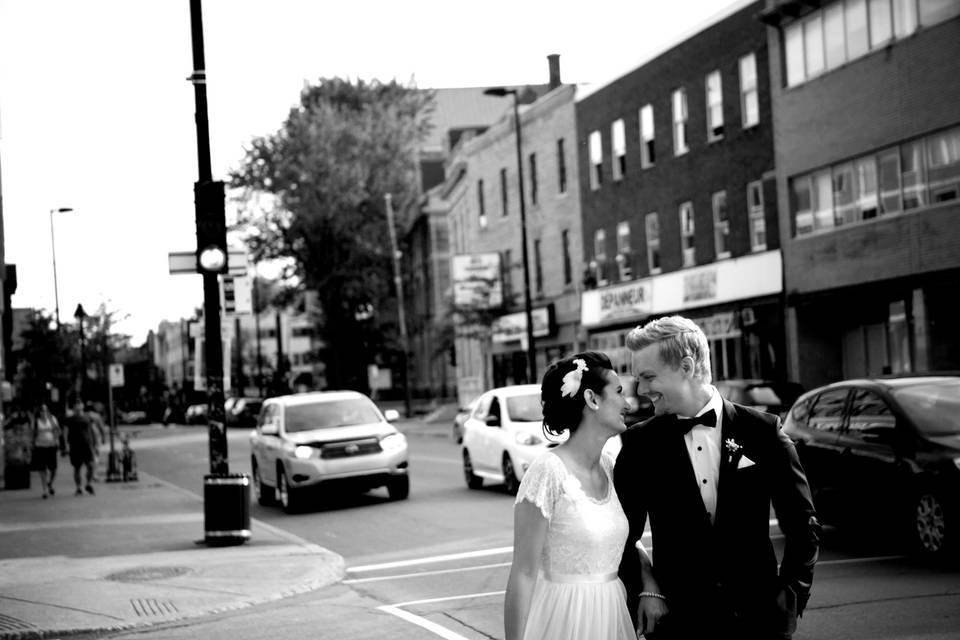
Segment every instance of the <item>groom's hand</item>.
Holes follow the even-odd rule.
[[[647,597],[641,597],[638,609],[638,633],[645,635],[654,632],[657,622],[668,613],[668,608],[664,600],[659,598]]]

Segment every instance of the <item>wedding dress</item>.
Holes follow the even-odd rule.
[[[591,498],[584,492],[580,483],[555,453],[548,451],[533,462],[521,482],[516,501],[526,500],[537,506],[549,523],[542,556],[541,571],[536,582],[524,636],[524,640],[635,640],[636,636],[626,604],[625,590],[617,575],[629,527],[615,490],[612,475],[614,459],[605,453],[601,457],[601,465],[607,477],[607,494],[600,499]]]

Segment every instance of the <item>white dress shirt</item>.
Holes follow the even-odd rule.
[[[708,402],[695,416],[699,416],[713,410],[716,415],[716,426],[696,425],[685,435],[685,441],[703,502],[712,523],[716,514],[722,438],[721,439],[722,400],[716,388],[712,387],[712,394]]]

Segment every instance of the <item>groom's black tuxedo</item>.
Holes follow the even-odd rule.
[[[713,523],[704,505],[685,442],[683,428],[674,416],[657,416],[622,433],[623,445],[615,466],[615,486],[630,524],[630,532],[619,574],[626,588],[631,615],[636,619],[642,583],[635,544],[650,517],[654,574],[670,612],[657,627],[656,639],[714,637],[725,630],[739,638],[789,638],[808,596],[819,545],[819,528],[806,477],[790,439],[780,431],[779,418],[724,400],[721,421],[721,455],[716,512]],[[784,553],[779,568],[770,537],[769,524],[771,502],[784,536]]]

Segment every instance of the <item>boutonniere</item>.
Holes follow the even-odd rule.
[[[742,448],[733,438],[728,438],[725,442],[725,446],[727,450],[730,454],[734,454]]]

